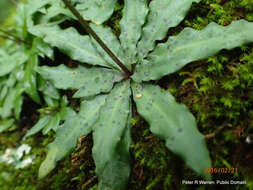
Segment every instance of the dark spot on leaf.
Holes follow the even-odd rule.
[[[98,83],[99,81],[99,77],[96,77],[95,79],[95,83]]]

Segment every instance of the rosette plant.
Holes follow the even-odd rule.
[[[108,27],[104,23],[110,18],[113,13],[116,0],[74,0],[70,1],[64,0],[32,0],[24,7],[24,25],[28,30],[29,35],[40,39],[51,48],[57,48],[73,60],[81,62],[77,67],[69,67],[63,63],[57,66],[39,66],[35,69],[43,79],[49,81],[56,89],[74,90],[73,98],[79,98],[81,102],[79,111],[69,116],[61,126],[57,127],[55,140],[49,144],[47,156],[39,170],[39,178],[45,177],[55,166],[57,162],[70,152],[76,146],[78,137],[92,133],[93,137],[93,145],[92,152],[99,181],[98,189],[118,190],[126,188],[130,172],[130,157],[129,150],[131,143],[131,128],[132,106],[136,104],[137,112],[149,125],[152,133],[163,139],[168,149],[182,158],[189,167],[205,178],[210,178],[209,174],[204,173],[204,169],[212,166],[203,135],[198,131],[195,119],[185,105],[176,102],[170,92],[160,87],[153,82],[165,76],[176,72],[189,63],[206,58],[223,49],[230,49],[253,41],[253,24],[244,20],[235,21],[228,26],[220,26],[211,22],[204,30],[198,31],[190,28],[186,28],[176,36],[169,37],[166,42],[160,42],[166,38],[168,29],[177,26],[185,17],[192,4],[201,0],[125,0],[120,27],[121,33],[119,37]],[[62,27],[62,23],[67,20],[78,20],[86,30],[87,34],[81,34],[73,27]]]

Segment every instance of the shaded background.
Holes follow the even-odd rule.
[[[10,0],[0,0],[0,24],[1,26],[11,13],[14,7],[15,7],[14,0],[13,2]]]

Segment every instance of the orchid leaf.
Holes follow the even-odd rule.
[[[162,89],[157,86],[149,84],[136,84],[132,84],[133,90],[134,101],[136,102],[138,113],[149,123],[151,132],[158,136],[166,141],[166,146],[173,152],[183,158],[186,164],[198,173],[210,179],[210,175],[205,173],[205,168],[210,168],[211,166],[210,158],[205,144],[204,137],[198,130],[194,116],[190,113],[186,106],[182,104],[178,104],[174,99],[172,95],[167,91],[162,91]]]
[[[47,157],[41,165],[39,171],[39,178],[42,178],[48,174],[55,166],[57,161],[61,160],[65,155],[75,148],[78,138],[83,135],[86,135],[91,132],[93,124],[97,121],[99,114],[101,106],[105,103],[106,95],[102,95],[94,98],[94,99],[87,101],[83,101],[81,106],[80,113],[67,119],[63,126],[56,131],[56,139],[48,146],[48,150]]]
[[[127,81],[116,85],[108,96],[105,104],[101,109],[101,111],[99,119],[94,126],[93,133],[94,145],[92,150],[93,156],[96,166],[96,172],[99,178],[99,190],[108,189],[112,190],[116,190],[123,189],[127,183],[130,173],[128,149],[129,149],[129,139],[126,135],[128,128],[128,119],[130,112],[129,108],[130,96],[131,93],[130,88],[129,81]],[[100,138],[102,134],[103,138]]]
[[[163,40],[166,35],[169,28],[177,26],[184,18],[185,17],[193,2],[200,2],[200,0],[154,0],[150,2],[149,8],[149,12],[147,24],[144,26],[143,31],[142,37],[138,45],[138,49],[140,58],[144,58],[155,46],[155,42],[158,40]]]
[[[56,88],[63,89],[79,89],[74,96],[77,97],[86,97],[93,96],[102,92],[106,92],[110,91],[114,83],[122,80],[122,76],[120,72],[109,69],[103,68],[95,68],[97,67],[88,68],[81,66],[72,69],[67,67],[63,65],[56,67],[50,67],[44,66],[37,69],[40,75],[52,82]]]
[[[90,20],[96,24],[98,25],[101,24],[110,18],[110,17],[113,13],[116,0],[84,0],[82,1],[77,1],[80,3],[77,3],[76,7],[77,9],[81,14],[84,18],[86,20]]]
[[[123,18],[122,18],[120,23],[121,33],[120,38],[121,44],[124,50],[127,57],[127,60],[132,64],[134,64],[137,60],[137,44],[140,37],[141,37],[142,27],[145,21],[146,16],[148,12],[147,4],[147,0],[126,0],[124,1],[125,5],[123,11]]]
[[[30,28],[30,32],[35,35],[43,39],[43,41],[49,44],[54,47],[56,47],[64,53],[71,57],[74,61],[75,60],[79,61],[83,63],[87,63],[93,65],[98,65],[102,66],[109,67],[108,63],[101,57],[93,46],[90,37],[86,35],[80,35],[74,28],[70,28],[63,30],[58,27],[59,26],[54,25],[50,26],[44,25],[37,25],[35,26]]]
[[[186,28],[178,35],[174,37],[170,37],[166,43],[160,44],[155,48],[154,53],[153,51],[141,65],[137,65],[135,73],[132,78],[136,81],[146,81],[159,79],[164,76],[175,72],[187,64],[199,60],[204,59],[215,54],[224,48],[229,50],[238,46],[252,42],[253,42],[253,37],[252,33],[253,29],[253,23],[242,20],[233,22],[233,23],[228,26],[221,26],[214,23],[209,24],[204,30],[198,31],[190,28]]]

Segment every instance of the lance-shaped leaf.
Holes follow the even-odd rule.
[[[27,17],[32,16],[34,13],[39,12],[45,14],[45,15],[48,19],[59,14],[64,14],[68,16],[73,17],[72,13],[67,9],[66,9],[62,0],[31,0],[33,1],[28,1],[28,3],[23,7],[25,8],[23,12],[24,12],[26,18]],[[20,20],[18,17],[17,20]]]
[[[16,67],[24,63],[27,59],[28,58],[26,54],[22,51],[18,51],[13,54],[9,55],[8,55],[6,51],[5,54],[2,56],[0,53],[0,77],[1,77],[8,74],[13,71]]]
[[[147,0],[125,0],[124,2],[123,17],[120,23],[121,31],[120,40],[123,48],[127,57],[131,64],[133,64],[136,62],[137,48],[136,46],[138,41],[141,36],[141,31],[143,23],[144,24],[146,16],[148,12],[147,4]]]
[[[150,8],[150,12],[148,16],[148,21],[144,28],[143,29],[143,33],[142,38],[138,45],[138,49],[140,57],[140,58],[144,58],[148,53],[150,51],[155,47],[155,41],[158,40],[162,40],[166,35],[169,28],[177,26],[184,18],[185,17],[193,2],[198,2],[201,0],[152,0],[149,7]]]
[[[109,66],[98,53],[91,43],[91,40],[89,36],[80,35],[76,30],[77,29],[71,28],[73,27],[64,30],[55,25],[50,25],[44,24],[42,25],[37,25],[33,27],[30,28],[29,31],[36,36],[43,38],[44,41],[52,46],[56,47],[64,53],[71,57],[74,61],[75,60],[93,65],[99,65],[107,67],[109,67]]]
[[[50,19],[57,17],[59,15],[65,15],[73,19],[76,17],[71,13],[72,12],[68,9],[66,9],[64,3],[63,4],[62,0],[52,0],[51,6],[50,7],[46,9],[45,14],[43,17],[43,19],[41,21],[44,23],[50,22]],[[68,19],[66,18],[64,19],[62,20],[64,20]]]
[[[26,138],[31,136],[37,133],[43,129],[50,121],[52,118],[52,116],[48,115],[45,116],[41,118],[40,119],[36,124],[37,125],[35,125],[28,131],[24,137],[25,140]]]
[[[44,66],[38,68],[38,72],[41,74],[44,79],[48,79],[53,83],[56,88],[63,89],[80,89],[75,93],[74,97],[78,98],[81,97],[87,97],[95,95],[101,92],[106,92],[110,91],[114,83],[120,81],[123,77],[121,73],[110,69],[102,68],[95,68],[97,67],[88,68],[83,66],[79,66],[76,68],[69,68],[64,65],[61,65],[56,67],[50,67]]]
[[[35,37],[35,39],[33,41],[33,47],[36,48],[37,52],[38,50],[38,54],[42,57],[45,57],[45,55],[48,57],[52,60],[54,59],[54,55],[53,48],[51,48],[51,46],[43,41],[41,38]]]
[[[25,9],[24,13],[25,12],[27,16],[29,16],[36,12],[41,8],[51,3],[53,1],[51,0],[34,0],[30,1],[27,1],[29,2],[25,5]]]
[[[56,131],[56,139],[50,144],[49,144],[47,157],[46,158],[41,165],[39,171],[39,178],[43,178],[56,166],[56,162],[60,160],[65,156],[73,149],[76,147],[77,141],[80,136],[86,135],[91,132],[93,124],[98,120],[99,114],[101,106],[105,103],[106,95],[102,95],[94,98],[94,99],[87,101],[83,101],[81,107],[79,114],[75,116],[72,115],[71,117],[67,119],[63,126]]]
[[[102,25],[98,25],[90,24],[91,27],[97,34],[101,39],[107,46],[121,61],[123,63],[127,66],[131,65],[129,63],[128,65],[127,59],[124,58],[124,54],[121,46],[117,38],[109,27],[105,27]],[[113,67],[120,69],[118,66],[104,50],[97,42],[94,38],[91,37],[92,42],[95,47],[95,48],[102,58]]]
[[[132,86],[134,93],[134,101],[136,102],[137,106],[138,113],[149,123],[151,132],[160,137],[166,141],[166,146],[173,152],[182,157],[188,166],[189,166],[198,173],[208,178],[210,176],[204,173],[205,168],[209,168],[211,165],[209,156],[208,151],[206,147],[204,138],[202,134],[198,131],[195,119],[193,115],[189,112],[185,105],[176,103],[172,95],[167,91],[163,91],[159,87],[154,85],[148,84],[139,85],[134,83]]]
[[[7,119],[5,120],[1,120],[0,123],[0,133],[1,133],[8,129],[13,125],[14,121],[14,119]]]
[[[6,96],[8,92],[8,87],[6,85],[6,78],[2,77],[0,79],[0,106],[2,102]]]
[[[99,190],[109,189],[112,190],[116,190],[123,189],[127,183],[130,172],[129,164],[128,159],[129,140],[128,131],[128,119],[130,111],[130,104],[129,106],[131,90],[130,89],[129,81],[117,84],[108,96],[105,104],[101,109],[101,111],[99,119],[95,125],[93,134],[94,144],[92,151],[94,160],[96,165],[96,172],[99,178]]]
[[[23,65],[21,65],[21,66],[12,71],[6,81],[4,81],[4,85],[5,85],[3,89],[1,89],[0,98],[0,116],[5,119],[6,118],[7,118],[12,115],[12,110],[14,107],[17,95],[21,90],[20,85],[17,84],[17,79],[21,80],[23,76],[23,72],[19,71],[23,69]]]
[[[51,82],[50,82],[46,80],[41,77],[39,77],[39,89],[45,96],[49,96],[49,97],[57,100],[60,99],[60,95],[58,91]]]
[[[28,131],[24,137],[24,139],[33,135],[41,131],[42,131],[44,135],[48,133],[51,129],[55,129],[59,127],[61,121],[64,121],[69,117],[76,115],[75,111],[69,107],[67,107],[68,102],[66,96],[63,96],[62,100],[61,101],[61,105],[56,105],[59,107],[49,107],[45,108],[40,111],[41,112],[44,114],[46,113],[46,108],[47,110],[48,114],[40,118],[38,122]]]
[[[187,64],[193,61],[200,60],[206,58],[215,54],[219,51],[223,49],[231,49],[240,45],[248,43],[253,42],[253,37],[252,33],[253,29],[253,23],[248,22],[243,20],[233,22],[230,26],[221,26],[214,23],[209,24],[204,30],[198,31],[188,28],[185,29],[177,36],[169,38],[167,42],[163,44],[160,44],[148,58],[148,61],[145,61],[141,64],[136,66],[136,71],[133,77],[134,80],[139,81],[145,81],[159,79],[165,75],[175,72]]]
[[[14,102],[13,100],[14,108],[14,114],[16,119],[20,119],[20,115],[22,110],[23,98],[23,96],[22,95],[25,89],[24,90],[23,85],[19,84],[15,86],[16,91],[14,97]]]
[[[51,117],[49,122],[47,124],[43,129],[42,131],[43,135],[47,134],[50,130],[54,128],[58,128],[59,125],[61,120],[60,113],[58,112],[56,113]]]
[[[40,100],[40,98],[37,89],[37,77],[35,69],[38,65],[38,57],[37,55],[33,55],[28,59],[25,70],[25,74],[23,80],[23,84],[25,92],[30,96],[32,100],[39,104],[41,103]]]
[[[3,119],[4,117],[4,119],[9,117],[10,115],[11,117],[12,111],[13,107],[14,109],[15,96],[17,92],[18,89],[14,88],[10,88],[12,89],[9,89],[8,93],[9,93],[7,97],[5,99],[3,103],[3,105],[1,109],[0,110],[0,114]]]
[[[77,10],[79,11],[84,18],[86,20],[90,20],[96,24],[100,24],[108,20],[113,13],[115,4],[117,0],[85,0],[83,1],[79,1],[80,3],[76,5]]]

